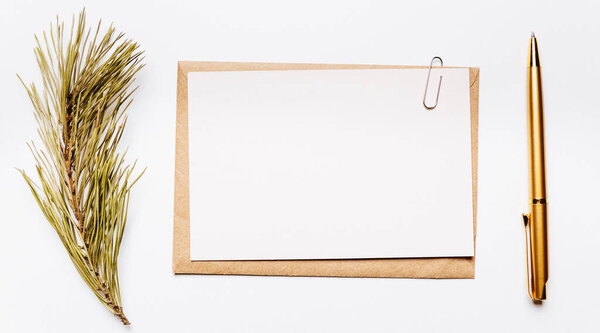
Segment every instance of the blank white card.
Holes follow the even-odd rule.
[[[474,256],[469,78],[468,69],[437,69],[432,74],[430,87],[434,98],[439,75],[444,75],[436,110],[426,111],[422,102],[427,73],[426,69],[383,69],[379,70],[313,70],[194,72],[188,74],[191,260],[208,260],[334,259]]]

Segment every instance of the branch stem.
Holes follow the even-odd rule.
[[[130,323],[124,314],[121,306],[117,304],[111,295],[106,283],[89,258],[89,250],[88,252],[89,243],[86,238],[83,216],[80,209],[76,191],[74,172],[74,164],[72,158],[72,143],[70,139],[72,127],[73,104],[69,97],[66,107],[66,125],[64,129],[63,136],[65,145],[64,150],[65,167],[67,168],[67,174],[69,190],[71,195],[71,199],[70,204],[75,217],[76,227],[83,244],[81,247],[83,259],[88,269],[97,281],[98,286],[97,291],[101,293],[107,306],[109,307],[110,311],[122,321],[123,325],[130,325]]]

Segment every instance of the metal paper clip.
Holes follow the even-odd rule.
[[[428,85],[430,80],[430,76],[434,61],[437,59],[440,63],[440,67],[443,67],[443,61],[440,57],[436,56],[434,57],[433,57],[430,63],[427,78],[423,100],[423,104],[426,109],[429,110],[433,110],[438,104],[441,87],[442,80],[442,76],[440,75],[436,97],[435,104],[432,106],[427,105],[426,101],[428,89]]]

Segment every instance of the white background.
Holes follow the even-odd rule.
[[[294,331],[315,332],[508,332],[590,332],[598,330],[600,261],[600,219],[597,212],[600,183],[599,80],[600,3],[596,1],[409,1],[405,2],[329,1],[163,1],[3,1],[0,5],[0,332],[273,332]],[[171,273],[176,67],[176,60],[354,63],[424,65],[435,55],[441,55],[447,65],[480,67],[479,207],[475,280],[438,280],[308,278],[211,276],[175,276]],[[40,33],[57,14],[66,19],[86,5],[90,24],[101,18],[116,25],[144,47],[148,66],[137,78],[141,87],[130,110],[130,121],[123,142],[148,170],[133,192],[127,229],[120,257],[120,276],[125,312],[134,325],[126,329],[102,306],[82,282],[49,224],[45,221],[15,167],[31,168],[33,163],[25,144],[36,135],[31,106],[14,73],[20,73],[28,82],[38,78],[33,52],[33,33]],[[526,295],[524,235],[520,214],[527,208],[525,105],[525,69],[528,38],[532,28],[539,37],[546,103],[550,247],[549,299],[543,306],[533,306]]]

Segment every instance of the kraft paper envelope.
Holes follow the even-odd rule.
[[[176,140],[175,175],[174,231],[173,242],[173,271],[177,274],[216,274],[249,275],[307,276],[364,277],[447,278],[473,278],[475,257],[375,259],[308,260],[195,261],[191,261],[190,252],[189,148],[188,117],[188,84],[187,73],[192,72],[213,71],[282,70],[353,69],[426,68],[414,66],[348,65],[252,63],[209,62],[178,62],[178,69]],[[479,68],[469,68],[470,90],[472,173],[474,239],[476,227],[478,108]]]

